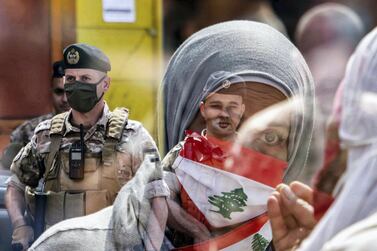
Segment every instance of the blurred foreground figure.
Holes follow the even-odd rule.
[[[377,29],[373,29],[362,41],[349,61],[344,79],[344,86],[341,107],[340,136],[342,147],[348,150],[347,168],[343,176],[338,182],[333,193],[337,198],[308,238],[302,244],[299,250],[310,250],[314,251],[321,250],[375,250],[376,212],[377,206],[376,165],[377,161],[376,154],[377,135],[376,130],[377,126],[376,113],[377,87],[375,73],[377,69]],[[312,191],[297,183],[295,189],[286,187],[280,192],[275,193],[269,200],[269,214],[271,218],[276,250],[287,250],[300,242],[306,236],[296,234],[313,228],[313,224],[307,224],[313,218],[313,209],[311,205]],[[289,227],[291,221],[295,222],[295,227]]]
[[[331,109],[334,99],[335,93],[343,78],[347,62],[357,44],[364,34],[364,26],[358,15],[351,9],[346,6],[335,3],[325,3],[316,6],[305,13],[301,18],[297,26],[296,33],[296,42],[299,49],[303,54],[313,75],[315,86],[317,102],[317,110],[314,137],[312,143],[312,150],[308,160],[309,169],[303,175],[302,180],[309,185],[314,174],[323,164],[323,162],[329,162],[328,155],[323,158],[324,154],[323,148],[326,148],[328,154],[330,150],[335,153],[340,145],[336,144],[337,138],[338,123],[334,121],[334,116],[330,117]],[[327,142],[323,141],[327,136]]]
[[[296,43],[306,60],[314,78],[316,94],[318,101],[319,111],[326,121],[330,114],[334,96],[338,86],[344,75],[347,62],[354,49],[364,34],[364,26],[359,16],[351,9],[346,6],[335,3],[325,3],[316,6],[305,13],[301,18],[297,26],[295,37]]]

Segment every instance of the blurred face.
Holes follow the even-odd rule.
[[[243,102],[242,97],[238,95],[228,94],[212,93],[200,106],[200,111],[203,118],[205,122],[208,135],[213,136],[219,139],[224,140],[231,140],[235,137],[235,133],[244,112],[245,108]]]
[[[238,140],[242,146],[251,148],[263,154],[268,155],[281,160],[286,161],[288,160],[288,148],[290,128],[290,122],[291,120],[290,115],[291,105],[287,102],[282,102],[259,112],[247,120],[240,129]]]
[[[69,104],[68,104],[66,95],[64,91],[64,79],[62,78],[53,78],[52,81],[52,101],[55,112],[58,114],[69,110],[70,108]]]

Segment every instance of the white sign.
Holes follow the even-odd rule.
[[[136,21],[136,19],[135,0],[104,0],[102,1],[103,5],[103,18],[105,22],[126,22],[131,23]]]

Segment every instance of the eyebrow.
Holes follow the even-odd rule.
[[[231,101],[230,104],[234,104],[239,105],[241,104],[235,101]]]
[[[95,77],[93,75],[89,74],[83,74],[85,75],[80,75],[79,78],[86,77],[91,78]],[[76,79],[76,76],[74,75],[67,74],[65,75],[66,79],[68,77],[75,77]]]
[[[215,101],[217,100],[213,101],[210,101],[207,103],[212,104],[222,104],[221,101]]]
[[[81,75],[80,78],[85,77],[91,78],[95,77],[90,74],[83,74],[85,75]]]
[[[214,101],[210,101],[207,103],[212,104],[222,104],[222,102],[217,100],[212,100]],[[235,101],[231,101],[227,104],[234,104],[239,105],[239,103]]]

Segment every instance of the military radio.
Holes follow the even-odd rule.
[[[80,140],[73,143],[72,144],[69,153],[69,177],[72,179],[83,179],[84,177],[85,156],[85,148],[83,132],[83,127],[81,123],[80,125]]]

